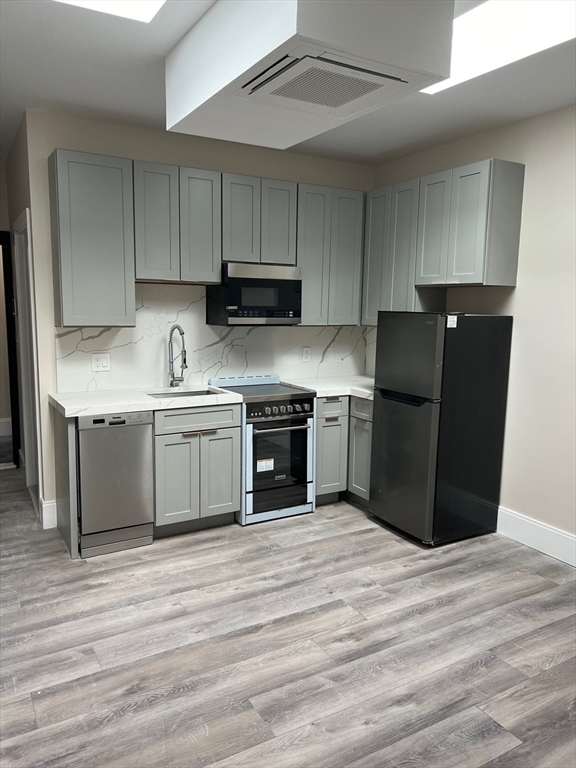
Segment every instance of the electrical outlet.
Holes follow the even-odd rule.
[[[310,362],[311,360],[311,347],[303,347],[302,350],[302,361],[305,362]]]
[[[92,353],[91,358],[92,368],[92,372],[107,372],[111,370],[110,353]]]

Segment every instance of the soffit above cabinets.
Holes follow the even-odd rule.
[[[448,77],[454,5],[452,0],[412,0],[408,2],[374,2],[367,0],[343,3],[338,0],[240,0],[219,0],[166,57],[167,130],[284,149],[381,107],[386,102],[412,93]]]

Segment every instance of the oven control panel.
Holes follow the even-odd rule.
[[[260,420],[286,418],[313,415],[314,407],[314,397],[309,398],[259,402],[246,403],[246,416],[247,420]]]

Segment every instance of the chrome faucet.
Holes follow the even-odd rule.
[[[169,387],[175,387],[179,386],[179,383],[184,381],[184,370],[188,367],[186,361],[186,351],[184,341],[184,332],[182,328],[179,324],[174,324],[170,330],[168,344],[168,362],[169,366],[168,370],[169,376]],[[182,359],[181,366],[180,376],[175,376],[174,371],[173,334],[175,330],[178,330],[181,336],[182,345],[181,356]]]

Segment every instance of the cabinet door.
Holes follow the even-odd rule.
[[[317,418],[316,449],[316,496],[347,490],[348,438],[348,416]]]
[[[261,180],[255,177],[229,174],[223,174],[222,181],[222,208],[223,260],[235,262],[260,262],[260,234]]]
[[[222,241],[221,229],[222,221],[221,194],[221,173],[188,168],[180,168],[180,276],[182,281],[201,283],[219,283],[221,279]]]
[[[366,218],[364,248],[364,262],[362,316],[361,325],[366,326],[377,326],[377,312],[384,308],[387,286],[389,251],[390,209],[391,188],[387,187],[367,193],[366,203]]]
[[[136,280],[161,280],[178,281],[180,277],[178,173],[178,166],[140,161],[134,161],[134,208],[136,271]]]
[[[350,416],[348,479],[348,490],[366,500],[369,499],[372,430],[372,422]]]
[[[362,242],[364,193],[360,191],[334,189],[332,195],[331,233],[328,325],[359,325],[360,314],[362,256]]]
[[[201,494],[200,517],[204,517],[237,512],[240,508],[240,489],[241,485],[240,464],[241,439],[239,428],[228,428],[203,433],[201,437]]]
[[[297,205],[297,184],[292,182],[262,179],[261,242],[261,263],[292,265],[296,265],[296,227]]]
[[[424,177],[420,181],[416,271],[415,285],[446,284],[448,253],[452,170]]]
[[[415,271],[418,213],[419,179],[392,186],[390,249],[389,266],[385,309],[396,311],[413,311],[415,307]]]
[[[330,230],[332,189],[327,187],[300,184],[298,188],[298,225],[297,248],[297,266],[301,268],[302,278],[302,325],[328,325],[328,315],[330,258]]]
[[[453,170],[453,175],[451,201],[447,280],[448,284],[482,283],[484,279],[484,269],[486,246],[488,207],[488,199],[491,161],[487,160]]]
[[[64,326],[135,326],[134,214],[133,195],[132,160],[57,149],[50,158],[53,241],[54,247],[57,315],[56,324]]]
[[[156,513],[156,525],[163,525],[197,519],[200,515],[200,433],[190,435],[177,434],[155,437]]]

